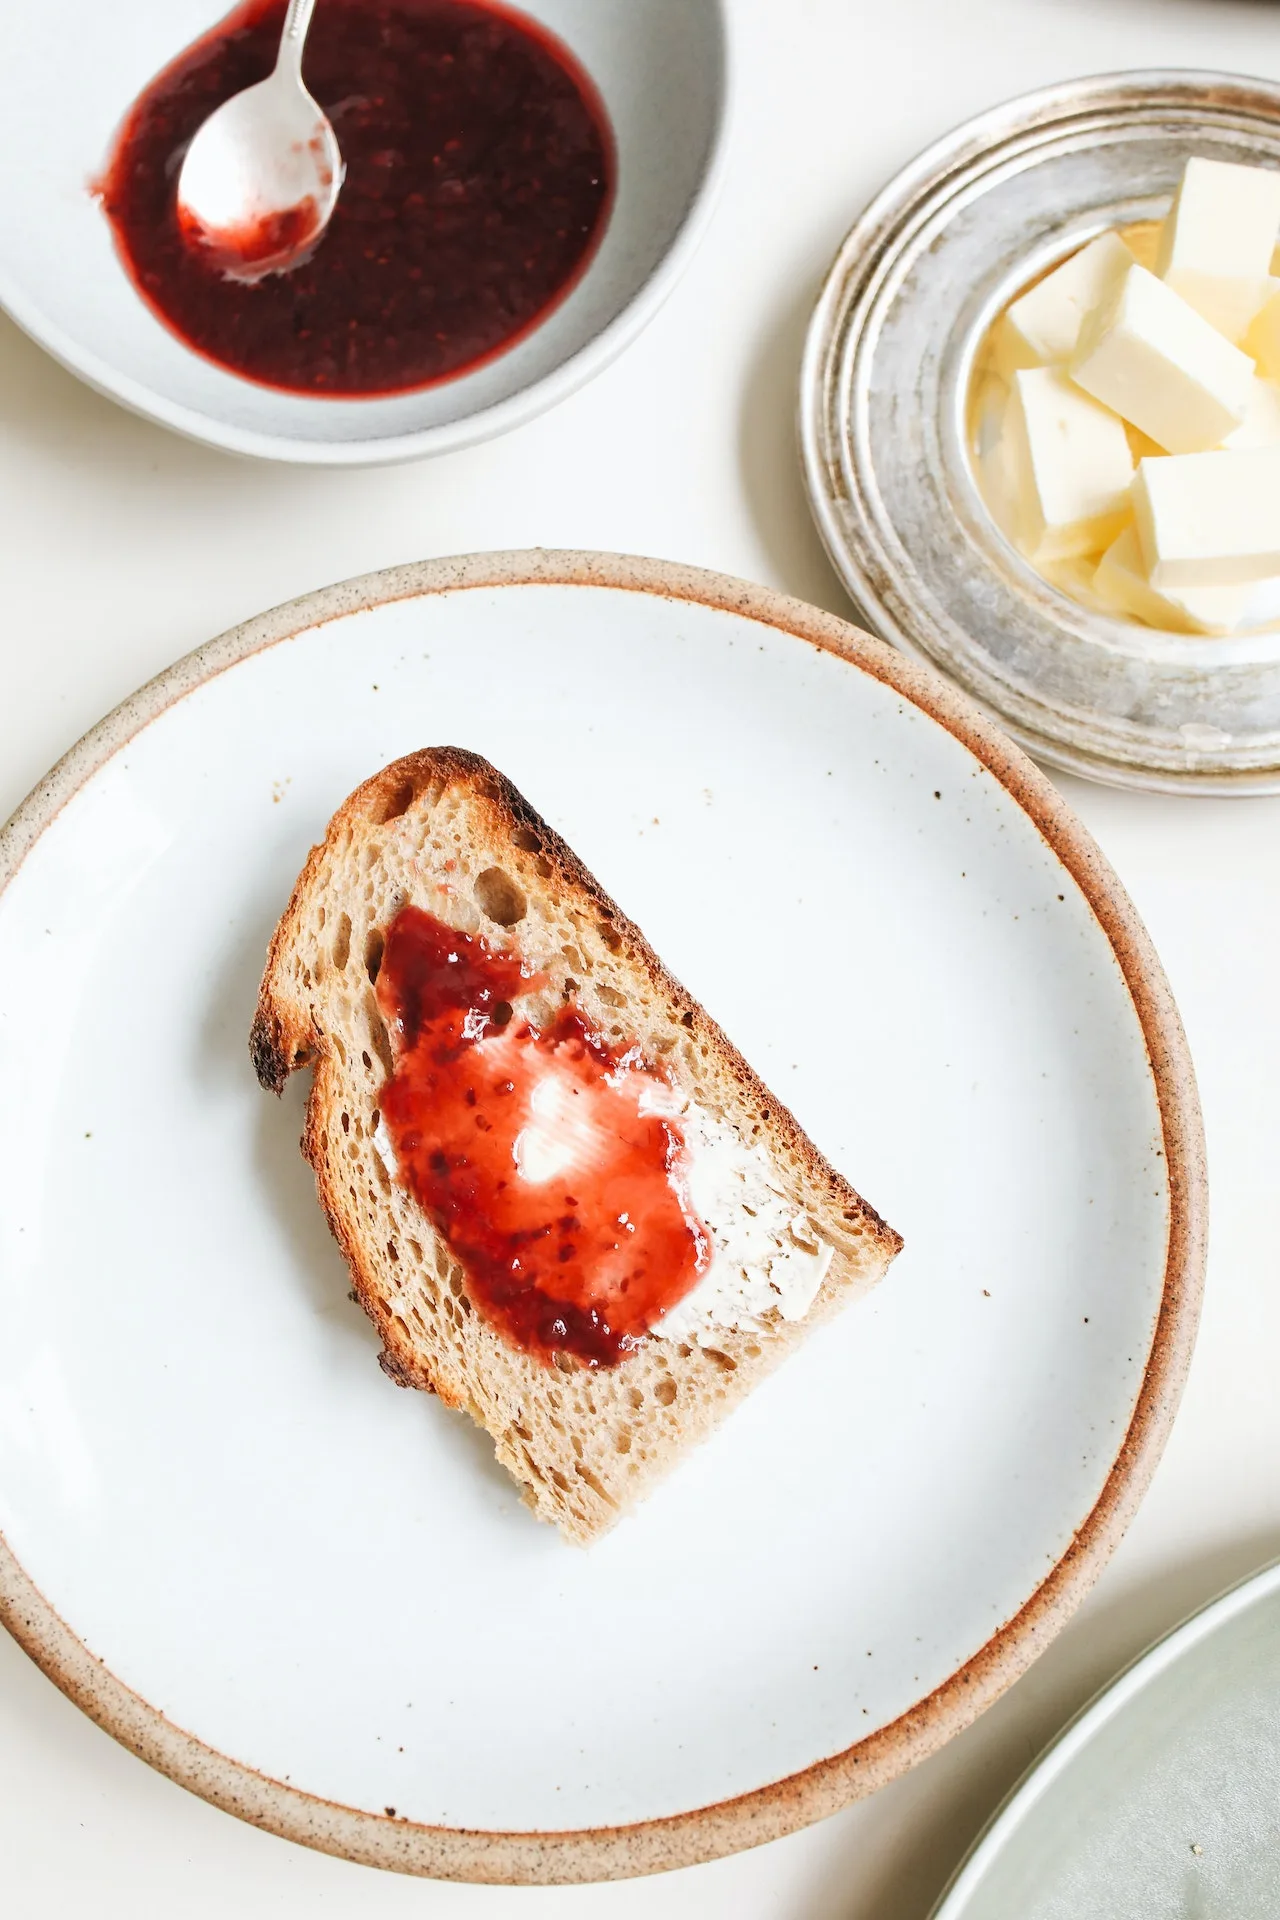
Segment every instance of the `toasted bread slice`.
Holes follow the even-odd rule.
[[[877,1282],[902,1242],[826,1160],[568,848],[503,776],[473,753],[438,747],[398,760],[358,788],[335,814],[323,843],[312,850],[271,943],[250,1045],[260,1082],[277,1093],[296,1067],[314,1066],[303,1148],[315,1171],[319,1198],[349,1265],[355,1291],[383,1339],[382,1366],[395,1382],[432,1391],[485,1427],[532,1509],[579,1543],[600,1535],[821,1321]],[[716,1177],[689,1185],[715,1258],[689,1294],[615,1362],[589,1365],[572,1352],[529,1351],[491,1318],[440,1217],[430,1218],[406,1183],[380,1111],[399,1045],[376,986],[389,930],[405,908],[423,909],[448,929],[522,962],[533,978],[512,1014],[533,1035],[566,1004],[619,1052],[632,1046],[670,1091],[687,1159]]]

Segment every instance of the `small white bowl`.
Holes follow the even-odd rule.
[[[156,72],[219,19],[219,0],[133,0],[124,12],[87,0],[66,0],[66,5],[20,9],[7,27],[6,112],[0,119],[0,232],[0,303],[26,332],[84,381],[138,413],[192,438],[246,455],[312,464],[358,465],[418,458],[495,436],[557,402],[600,370],[638,334],[679,278],[707,223],[724,161],[728,82],[724,0],[521,0],[523,11],[557,35],[580,60],[604,98],[617,146],[617,190],[606,233],[583,279],[531,334],[478,370],[430,388],[371,399],[321,399],[275,391],[222,369],[185,346],[139,299],[116,253],[108,222],[89,191],[127,109]]]

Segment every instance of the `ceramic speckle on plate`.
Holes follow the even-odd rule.
[[[1179,1396],[1197,1318],[1203,1254],[1203,1162],[1195,1089],[1177,1015],[1144,932],[1100,854],[1056,793],[1009,743],[933,676],[840,621],[746,584],[655,562],[541,553],[426,563],[334,588],[254,621],[170,670],[76,747],[6,829],[0,855],[0,1603],[5,1621],[57,1682],[117,1736],[193,1789],[270,1829],[356,1859],[423,1873],[494,1880],[592,1879],[690,1863],[785,1833],[897,1775],[962,1727],[1023,1670],[1078,1602],[1121,1534],[1151,1474]],[[907,1247],[877,1292],[815,1335],[630,1519],[588,1552],[536,1525],[465,1420],[386,1381],[297,1151],[301,1089],[277,1105],[256,1088],[245,1045],[266,943],[303,858],[337,804],[369,772],[407,749],[448,741],[499,765],[570,842],[834,1162],[904,1234]],[[600,699],[602,655],[627,658],[625,711]]]

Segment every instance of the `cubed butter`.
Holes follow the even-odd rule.
[[[1280,446],[1143,459],[1132,487],[1136,523],[1149,582],[1161,592],[1176,588],[1246,584],[1280,573]]]
[[[1204,275],[1186,270],[1165,276],[1166,284],[1170,286],[1221,334],[1233,344],[1247,348],[1249,330],[1261,310],[1280,289],[1280,281],[1270,276],[1260,278]]]
[[[1260,372],[1269,379],[1280,380],[1280,288],[1255,318],[1245,339],[1246,350],[1255,357]]]
[[[1222,635],[1234,630],[1246,613],[1254,589],[1247,585],[1170,589],[1160,593],[1148,580],[1139,538],[1134,527],[1126,527],[1103,556],[1092,579],[1096,594],[1113,610],[1140,620],[1151,627],[1168,631]]]
[[[1029,559],[1038,564],[1096,551],[1109,544],[1129,518],[1133,462],[1122,421],[1075,386],[1060,367],[1020,370],[1014,377],[1006,425],[1018,504],[1017,543]]]
[[[1195,158],[1188,162],[1170,215],[1164,227],[1156,268],[1162,278],[1221,333],[1240,346],[1258,312],[1277,289],[1271,282],[1271,264],[1280,228],[1280,172]]]
[[[1255,376],[1250,388],[1245,416],[1240,426],[1233,430],[1223,443],[1225,450],[1280,445],[1280,387],[1274,381]],[[1145,457],[1135,450],[1135,458]]]
[[[1076,347],[1085,315],[1109,295],[1135,259],[1117,233],[1107,232],[1088,243],[1009,306],[996,328],[995,351],[997,368],[1008,381],[1018,369],[1069,362]]]
[[[1164,226],[1156,270],[1164,280],[1185,272],[1214,277],[1263,279],[1270,273],[1273,252],[1280,236],[1280,171],[1198,158],[1188,160],[1171,211]]]
[[[1254,367],[1251,358],[1225,339],[1164,282],[1137,264],[1130,268],[1111,297],[1085,319],[1070,374],[1080,386],[1171,453],[1187,453],[1218,446],[1244,418]]]

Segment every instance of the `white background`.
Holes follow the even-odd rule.
[[[176,441],[89,394],[0,319],[0,816],[100,713],[188,648],[266,606],[344,575],[436,553],[542,544],[628,550],[687,560],[766,581],[840,612],[843,600],[808,522],[793,449],[794,380],[804,320],[824,266],[856,210],[906,158],[962,118],[1030,86],[1109,67],[1199,64],[1280,77],[1280,5],[1218,0],[732,0],[739,109],[727,190],[703,251],[663,312],[623,361],[554,413],[495,444],[418,467],[342,475],[250,466]],[[921,1920],[978,1827],[1046,1738],[1117,1667],[1194,1605],[1280,1551],[1280,1211],[1276,1175],[1280,1070],[1280,800],[1221,802],[1124,795],[1063,781],[1145,915],[1180,1001],[1199,1071],[1209,1137],[1214,1221],[1208,1297],[1190,1388],[1161,1470],[1130,1535],[1082,1613],[1027,1677],[973,1729],[908,1779],[816,1829],[739,1858],[652,1881],[589,1889],[492,1890],[407,1881],[320,1857],[243,1827],[152,1774],[79,1716],[7,1640],[0,1640],[0,1863],[7,1912],[56,1920],[88,1910],[105,1919],[440,1916],[447,1920],[569,1920],[657,1915],[667,1920]]]

